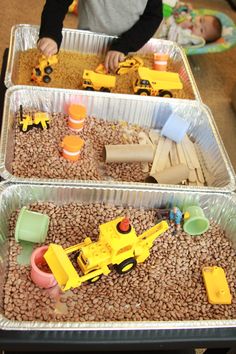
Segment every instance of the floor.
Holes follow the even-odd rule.
[[[236,67],[235,63],[236,53],[236,46],[232,49],[222,53],[192,56],[190,62],[197,85],[203,101],[211,110],[224,144],[235,170],[236,170],[236,113],[233,108],[231,100],[233,90],[236,85]],[[214,0],[210,1],[202,0],[193,0],[194,7],[200,7],[216,9],[225,13],[233,19],[236,24],[236,13],[225,0]]]

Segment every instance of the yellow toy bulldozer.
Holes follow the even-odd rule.
[[[95,282],[103,275],[108,275],[111,271],[109,266],[113,265],[119,274],[123,274],[130,271],[139,263],[143,262],[149,257],[151,248],[156,238],[168,229],[168,225],[166,221],[162,221],[156,225],[149,229],[139,236],[137,236],[135,230],[130,224],[127,218],[120,217],[99,226],[99,238],[97,242],[94,242],[87,236],[83,242],[65,249],[61,246],[56,244],[50,244],[48,249],[44,256],[45,259],[60,287],[63,291],[80,286],[84,281]],[[68,255],[74,252],[78,252],[77,261],[80,273],[79,275],[68,256]]]
[[[32,114],[32,116],[27,114],[23,114],[23,108],[21,104],[20,107],[20,114],[19,123],[20,131],[25,132],[27,132],[34,127],[38,127],[44,130],[48,129],[49,128],[50,120],[48,113],[44,112],[36,112]]]
[[[39,64],[35,67],[33,68],[31,76],[31,81],[33,81],[39,84],[43,82],[45,83],[49,83],[51,81],[51,77],[49,76],[53,71],[52,65],[56,64],[58,63],[58,59],[57,55],[54,55],[50,57],[41,56],[39,59]]]
[[[19,125],[20,131],[24,132],[28,132],[29,130],[33,128],[33,120],[32,116],[23,113],[23,108],[21,104],[20,106],[20,115],[18,123]]]

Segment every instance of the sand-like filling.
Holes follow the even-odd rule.
[[[50,75],[52,80],[49,84],[42,83],[41,86],[48,87],[53,87],[69,89],[82,89],[82,78],[84,70],[95,70],[98,65],[103,62],[104,58],[100,56],[92,54],[83,54],[78,52],[61,50],[58,56],[59,60],[58,64],[53,65],[53,73]],[[31,82],[31,73],[33,68],[38,64],[39,53],[35,48],[18,53],[17,72],[16,84],[21,85],[37,85]],[[132,72],[120,76],[116,75],[116,87],[111,92],[116,93],[133,94],[133,87],[132,89],[133,82],[137,76],[137,72]],[[184,86],[182,90],[170,90],[175,98],[194,99],[194,95],[190,83],[186,84],[186,74],[182,80],[183,86]],[[153,64],[153,54],[148,54],[146,55],[140,55],[144,62],[144,66],[152,68]],[[167,71],[177,72],[175,63],[173,59],[170,59],[168,64]]]

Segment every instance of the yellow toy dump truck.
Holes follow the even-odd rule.
[[[53,55],[53,56],[46,58],[48,57],[43,56],[40,58],[39,59],[39,64],[35,67],[33,69],[31,76],[31,81],[33,81],[39,84],[43,82],[45,83],[49,83],[51,80],[50,76],[49,76],[53,71],[52,65],[56,64],[58,63],[58,59],[57,55]]]
[[[20,131],[25,132],[27,132],[34,127],[38,127],[44,130],[48,129],[49,128],[50,120],[48,113],[44,112],[36,112],[31,115],[25,114],[23,114],[23,109],[21,104],[20,106],[20,114],[19,123]]]
[[[183,85],[178,74],[179,73],[168,72],[164,72],[148,69],[150,68],[142,67],[138,69],[139,78],[134,81],[133,85],[134,93],[139,95],[146,96],[152,96],[171,97],[174,95],[168,90],[177,89],[182,89]]]
[[[117,272],[121,274],[128,272],[135,267],[137,263],[144,262],[150,255],[150,250],[156,238],[168,229],[168,225],[166,221],[162,221],[139,236],[137,236],[135,230],[130,224],[127,218],[120,217],[116,219],[99,226],[99,238],[97,242],[93,242],[88,236],[83,242],[71,247],[64,249],[60,245],[54,244],[50,244],[48,249],[44,256],[45,259],[60,287],[63,291],[80,286],[84,281],[94,282],[98,280],[103,274],[106,275],[110,273],[109,265],[113,265]],[[77,261],[81,275],[78,274],[68,256],[69,254],[79,251]]]
[[[110,92],[111,89],[115,87],[116,83],[116,79],[115,76],[111,75],[104,74],[93,72],[95,71],[88,70],[84,70],[83,75],[83,88],[86,90],[94,91]]]

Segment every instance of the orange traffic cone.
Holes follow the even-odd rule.
[[[71,104],[68,108],[69,119],[68,120],[68,125],[71,130],[78,132],[82,130],[84,125],[84,123],[86,116],[86,107],[82,105],[76,104]]]
[[[77,161],[80,157],[81,150],[84,144],[84,140],[79,137],[75,135],[70,135],[66,136],[65,136],[63,140],[61,145],[63,149],[62,156],[63,154],[63,157],[71,161]]]
[[[153,66],[154,70],[163,71],[167,71],[167,67],[169,56],[168,54],[154,53],[154,64]]]

